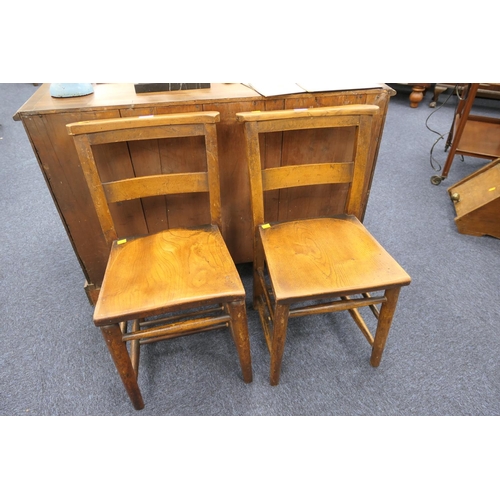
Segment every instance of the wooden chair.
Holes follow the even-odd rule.
[[[140,117],[97,120],[67,124],[68,133],[72,135],[103,232],[110,249],[109,259],[94,311],[94,323],[100,328],[123,383],[135,408],[142,409],[144,404],[137,382],[140,344],[147,343],[228,326],[236,345],[244,381],[251,382],[252,372],[245,303],[245,292],[236,268],[220,232],[221,210],[216,132],[216,124],[219,120],[219,112],[198,112]],[[206,164],[201,171],[178,173],[164,173],[103,182],[97,164],[95,150],[97,145],[124,142],[130,149],[139,140],[149,140],[147,147],[160,165],[159,172],[168,172],[172,168],[167,154],[161,155],[167,141],[158,140],[204,135]],[[130,200],[142,199],[143,204],[155,197],[206,192],[211,223],[203,226],[170,228],[151,234],[136,236],[118,235],[112,215],[114,204],[122,204]],[[130,342],[130,355],[126,344]]]
[[[362,209],[362,192],[367,173],[366,167],[370,146],[372,116],[377,113],[379,107],[372,105],[345,105],[345,106],[276,111],[237,113],[237,120],[244,122],[251,193],[253,221],[255,229],[254,266],[254,307],[258,310],[271,358],[270,384],[278,385],[289,317],[348,310],[372,347],[371,366],[379,366],[401,287],[410,283],[410,277],[370,234],[360,221]],[[265,148],[266,133],[283,132],[282,140],[285,144],[285,135],[297,130],[327,128],[350,127],[357,137],[348,161],[318,162],[314,159],[310,164],[267,166],[261,157],[261,144]],[[344,213],[329,217],[319,217],[273,222],[265,220],[264,194],[273,191],[329,183],[346,183],[348,193]],[[367,305],[378,319],[375,337],[371,334],[358,309]],[[318,152],[311,146],[309,153],[313,155]],[[322,144],[318,149],[328,149],[329,145]],[[276,140],[276,134],[270,134],[269,139]],[[377,291],[383,291],[382,295],[371,295]],[[346,145],[338,144],[341,149]],[[381,303],[380,311],[376,306]]]

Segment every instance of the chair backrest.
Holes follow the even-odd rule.
[[[151,197],[162,197],[184,193],[208,193],[210,208],[210,222],[221,227],[221,209],[216,124],[220,119],[220,113],[211,111],[97,120],[72,123],[67,125],[68,132],[73,138],[79,158],[107,244],[118,238],[117,230],[113,217],[113,204],[120,204],[133,200],[147,200]],[[183,138],[203,135],[205,144],[205,155],[201,156],[203,165],[196,165],[196,171],[172,172],[169,163],[169,155],[162,153],[161,139]],[[125,143],[127,162],[131,163],[126,176],[121,171],[118,179],[107,180],[109,173],[103,175],[98,168],[96,160],[96,151],[102,144]],[[139,156],[142,163],[148,159],[157,165],[152,168],[135,168],[134,162],[133,145],[137,141],[149,141]],[[119,161],[119,152],[111,150],[110,163],[114,160]],[[192,157],[200,161],[199,154]],[[190,155],[183,154],[183,161]]]
[[[363,207],[363,189],[369,174],[368,163],[371,144],[372,126],[372,118],[380,109],[375,105],[345,105],[340,106],[273,111],[237,113],[237,120],[244,122],[251,193],[252,208],[254,227],[265,222],[264,217],[264,193],[268,191],[323,184],[335,184],[346,183],[348,187],[344,212],[361,218]],[[341,153],[345,160],[325,162],[316,162],[287,165],[281,161],[281,165],[266,168],[263,164],[260,147],[260,135],[273,132],[285,132],[309,129],[331,129],[350,128],[354,135],[345,136],[350,138],[339,146],[342,150],[348,142],[353,145],[352,150]],[[304,158],[308,152],[305,146],[305,152],[301,152],[300,157]]]

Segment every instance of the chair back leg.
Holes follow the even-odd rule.
[[[280,376],[282,359],[285,345],[289,313],[289,305],[277,304],[274,313],[273,329],[270,352],[271,356],[270,377],[270,385],[278,385]]]
[[[252,382],[252,373],[250,347],[248,333],[247,318],[245,300],[239,300],[227,304],[227,310],[230,316],[230,328],[233,339],[235,343],[238,354],[242,372],[243,380],[247,383]]]

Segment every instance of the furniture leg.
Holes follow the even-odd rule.
[[[122,332],[119,324],[112,324],[112,325],[101,327],[101,331],[109,351],[127,392],[132,403],[135,409],[139,410],[144,408],[144,403],[137,382],[137,375],[134,369],[125,343],[122,339]]]
[[[438,103],[439,98],[442,93],[447,90],[448,87],[443,85],[437,84],[436,84],[434,88],[433,98],[432,99],[428,107],[435,108]]]
[[[417,108],[420,102],[423,100],[424,94],[427,88],[425,85],[419,84],[412,84],[412,91],[409,98],[410,100],[410,107],[415,108]]]
[[[447,143],[447,148],[450,147],[441,175],[441,180],[446,179],[452,164],[463,132],[467,122],[467,119],[472,108],[479,84],[471,84],[468,90],[466,99],[460,103],[455,116]],[[454,130],[456,125],[456,130]]]
[[[282,358],[286,339],[288,319],[289,315],[289,306],[287,305],[277,304],[274,314],[273,334],[271,347],[270,378],[270,385],[278,385],[280,376]]]
[[[378,367],[380,363],[390,328],[396,308],[401,287],[385,290],[385,296],[387,300],[381,307],[376,332],[372,349],[372,353],[370,363],[373,367]]]
[[[252,374],[251,357],[247,323],[245,300],[240,300],[226,305],[231,319],[231,331],[237,350],[242,371],[243,380],[247,383],[252,382],[253,375]]]

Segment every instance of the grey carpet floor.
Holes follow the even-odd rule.
[[[368,228],[412,276],[412,284],[403,290],[382,362],[376,370],[369,365],[370,348],[347,313],[291,320],[279,387],[268,385],[269,357],[255,312],[249,306],[249,315],[254,382],[243,384],[234,347],[227,331],[218,331],[147,346],[141,354],[140,384],[147,407],[139,413],[132,408],[100,335],[92,322],[92,310],[83,291],[83,275],[45,184],[22,124],[11,117],[37,89],[30,84],[0,84],[0,222],[2,234],[0,265],[0,311],[1,323],[0,376],[0,415],[71,415],[146,415],[349,416],[498,415],[500,411],[500,285],[500,239],[459,235],[454,222],[454,208],[445,189],[488,162],[468,157],[455,160],[447,180],[437,187],[429,182],[435,172],[430,163],[430,151],[437,137],[426,125],[443,134],[448,132],[456,103],[453,97],[430,116],[430,92],[415,110],[408,106],[408,89],[396,87],[399,93],[391,99],[365,220]],[[480,113],[499,115],[499,102],[480,99],[475,107]],[[240,265],[239,270],[251,298],[250,265]],[[435,162],[445,163],[444,141],[434,148]]]

